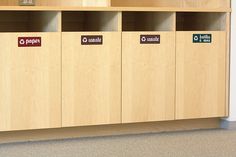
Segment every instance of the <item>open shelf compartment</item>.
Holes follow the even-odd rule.
[[[59,14],[58,12],[32,11],[0,11],[0,32],[58,32],[59,30]]]
[[[112,31],[110,32],[117,31],[118,31],[118,24],[119,24],[118,20],[118,16],[119,16],[118,12],[112,12],[94,11],[67,11],[62,13],[62,31],[65,32],[93,32],[97,31],[106,32]]]
[[[178,12],[180,13],[176,13],[176,21],[177,31],[225,31],[226,29],[226,13],[222,13],[198,12]]]
[[[175,13],[169,12],[123,12],[122,15],[122,30],[125,31],[174,31],[175,29]]]

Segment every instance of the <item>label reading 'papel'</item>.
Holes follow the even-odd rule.
[[[41,37],[18,37],[18,47],[41,47],[42,44]]]

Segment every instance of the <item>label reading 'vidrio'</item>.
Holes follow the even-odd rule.
[[[101,35],[82,35],[81,38],[81,45],[102,45],[103,43],[103,36]]]
[[[160,44],[160,35],[140,35],[140,44]]]
[[[19,0],[19,5],[22,6],[34,6],[35,4],[35,0]]]
[[[42,41],[41,42],[41,37],[18,37],[18,47],[41,47]]]
[[[193,34],[193,43],[211,43],[212,41],[212,35],[210,34]]]

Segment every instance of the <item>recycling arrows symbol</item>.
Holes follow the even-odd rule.
[[[81,40],[85,43],[89,42],[87,41],[89,40],[85,37]]]
[[[143,36],[141,39],[142,42],[145,42],[147,40],[146,37]]]

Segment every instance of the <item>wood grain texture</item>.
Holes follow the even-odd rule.
[[[200,8],[182,7],[138,7],[97,7],[85,6],[87,7],[79,6],[1,6],[0,4],[0,10],[3,11],[148,11],[167,12],[230,12],[233,10],[229,7],[221,8],[212,8],[210,7],[206,8],[204,7],[205,8],[198,7]]]
[[[138,0],[140,1],[134,0],[112,0],[111,2],[111,6],[128,7],[180,7],[199,8],[219,8],[230,7],[230,0]]]
[[[226,13],[226,30],[227,34],[226,39],[226,116],[229,116],[230,112],[229,113],[230,107],[230,100],[229,102],[230,98],[230,57],[231,51],[230,53],[231,41],[231,15],[230,13]]]
[[[36,0],[36,6],[110,6],[110,0]],[[18,6],[19,4],[19,0],[1,0],[0,5],[3,6]]]
[[[126,32],[122,34],[122,123],[142,122],[155,121],[170,120],[174,120],[175,78],[175,32]],[[161,44],[148,44],[140,45],[140,34],[159,34],[161,37]]]
[[[177,64],[176,71],[177,75],[176,84],[176,119],[204,118],[213,117],[225,117],[226,115],[226,59],[226,32],[222,31],[218,31],[212,32],[204,31],[206,32],[177,32],[176,39],[176,52],[177,58],[176,62]],[[193,39],[193,34],[197,34],[195,33],[212,34],[212,43],[192,43]]]
[[[0,131],[21,130],[32,129],[53,128],[61,126],[61,74],[60,66],[61,64],[60,43],[61,45],[60,37],[60,33],[0,33],[0,45],[1,49],[0,54]],[[42,47],[24,48],[19,48],[17,43],[19,37],[25,36],[38,36],[42,37]]]
[[[63,79],[62,83],[63,85],[63,106],[62,121],[63,127],[74,126],[109,124],[120,123],[121,121],[121,45],[121,33],[113,32],[95,32],[91,33],[87,32],[78,33],[72,32],[70,33],[62,33],[62,41],[63,45],[62,49],[63,55]],[[81,35],[103,35],[103,45],[89,46],[81,46]]]
[[[192,8],[204,8],[215,9],[226,8],[230,8],[230,0],[141,0],[137,1],[133,0],[36,0],[36,6],[103,6],[110,7],[108,6],[117,7],[171,7]],[[0,2],[0,6],[15,6],[19,5],[18,0],[1,0]]]

